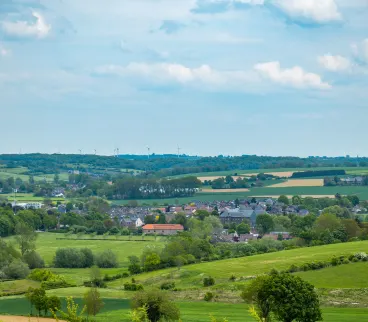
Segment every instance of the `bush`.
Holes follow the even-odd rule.
[[[52,279],[54,275],[50,270],[46,269],[35,269],[28,275],[27,279],[40,282],[45,281]]]
[[[174,289],[175,287],[175,282],[165,282],[161,284],[160,289],[163,290],[167,290]]]
[[[195,263],[196,261],[195,257],[191,254],[189,254],[185,256],[187,263],[190,264]]]
[[[117,255],[110,250],[105,250],[105,251],[101,253],[96,256],[96,265],[101,268],[114,268],[118,267]]]
[[[104,280],[100,279],[95,279],[91,281],[87,281],[83,283],[85,287],[90,287],[103,288],[107,288],[107,285]]]
[[[214,294],[211,292],[207,292],[204,297],[204,300],[208,302],[212,301],[213,297],[214,299]]]
[[[358,259],[359,260],[366,261],[366,260],[368,257],[368,256],[365,252],[362,252],[354,254],[354,257]]]
[[[3,267],[3,271],[8,279],[22,279],[26,278],[29,274],[30,271],[28,265],[23,262],[19,259],[16,259],[7,266]]]
[[[68,283],[62,278],[53,280],[47,281],[45,281],[41,282],[41,287],[46,290],[65,288],[69,287],[74,286]]]
[[[45,263],[44,261],[38,253],[34,251],[30,251],[32,252],[27,252],[23,257],[23,261],[28,264],[28,265],[30,269],[43,268],[45,267]]]
[[[131,264],[130,264],[128,268],[128,269],[130,273],[130,274],[134,275],[135,274],[139,274],[141,272],[141,268],[139,264],[135,263]]]
[[[134,283],[125,283],[124,286],[124,290],[131,291],[138,291],[143,290],[143,285]]]
[[[230,281],[234,282],[236,280],[236,276],[235,275],[231,275],[229,279]]]
[[[301,269],[300,268],[294,264],[292,264],[287,271],[288,273],[292,273],[297,272]]]
[[[206,287],[211,286],[215,284],[215,282],[214,278],[210,277],[205,277],[203,280],[203,285]]]
[[[54,266],[58,268],[85,268],[93,266],[93,255],[90,250],[86,248],[82,249],[68,248],[61,248],[57,250],[54,259]],[[92,258],[92,263],[91,261]]]

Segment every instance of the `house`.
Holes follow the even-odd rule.
[[[135,227],[138,228],[143,226],[144,225],[143,221],[139,218],[138,217],[135,221]]]
[[[300,209],[298,213],[300,216],[305,216],[309,214],[309,211],[306,209]]]
[[[257,214],[256,213],[253,209],[239,209],[241,208],[229,209],[227,208],[221,213],[220,218],[222,224],[229,224],[234,223],[239,224],[246,219],[250,221],[252,226],[256,225],[255,224]]]
[[[184,227],[182,225],[178,224],[148,224],[144,226],[143,227],[143,231],[145,234],[149,234],[168,235],[174,235],[178,233],[176,232],[180,232],[184,231]]]

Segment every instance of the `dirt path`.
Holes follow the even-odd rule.
[[[32,317],[32,318],[21,316],[1,316],[0,314],[0,321],[3,322],[55,322],[55,320],[54,319],[46,318],[42,318]]]

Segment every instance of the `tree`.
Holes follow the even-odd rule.
[[[271,215],[265,214],[260,214],[262,215],[258,215],[256,219],[256,228],[259,233],[263,235],[268,233],[274,229],[274,223],[273,218]]]
[[[41,316],[41,310],[45,310],[46,313],[48,309],[47,297],[44,289],[42,288],[29,288],[26,294],[27,299],[31,302],[31,308],[33,305]]]
[[[240,234],[249,234],[250,232],[250,225],[243,222],[237,226],[236,229],[237,233]]]
[[[317,219],[314,225],[315,231],[320,234],[321,233],[327,230],[331,232],[337,229],[341,226],[341,222],[340,221],[336,216],[336,215],[328,213],[322,213]]]
[[[144,267],[146,271],[150,271],[153,270],[158,267],[158,266],[161,262],[160,256],[156,253],[152,253],[146,257],[144,263]]]
[[[21,222],[16,225],[15,230],[16,235],[15,239],[18,244],[19,245],[22,256],[27,252],[35,250],[36,247],[35,242],[37,238],[37,235],[31,227],[22,222]]]
[[[293,196],[292,199],[292,205],[301,205],[303,201],[301,197],[296,195],[297,196]]]
[[[307,282],[302,280],[300,277],[285,273],[273,273],[262,285],[258,292],[258,296],[261,298],[271,302],[272,311],[279,320],[286,322],[298,321],[303,322],[307,322],[322,321],[322,316],[318,296],[315,291],[314,286]]]
[[[104,305],[104,304],[100,296],[100,294],[97,288],[91,288],[85,293],[84,298],[84,303],[86,308],[86,312],[90,315],[96,316],[100,311]]]
[[[141,272],[141,268],[139,264],[140,262],[139,258],[136,256],[129,256],[128,259],[130,263],[129,267],[128,265],[128,270],[132,275],[135,274],[139,274]]]
[[[278,199],[278,202],[284,203],[285,205],[289,205],[289,198],[285,195],[280,195]]]
[[[143,291],[139,292],[133,297],[132,302],[132,307],[134,311],[134,309],[145,308],[147,313],[148,320],[151,322],[157,322],[161,320],[174,321],[178,320],[180,317],[180,312],[178,308],[173,301],[170,300],[167,293],[157,290],[150,290],[148,291]]]
[[[241,298],[246,302],[254,304],[257,315],[262,319],[260,320],[266,322],[271,321],[270,316],[272,308],[272,303],[271,299],[267,297],[263,297],[264,294],[260,292],[264,287],[265,282],[269,280],[271,276],[264,275],[260,275],[249,284],[241,293]]]
[[[40,268],[44,268],[45,266],[44,260],[41,257],[38,253],[34,251],[31,251],[24,254],[23,259],[28,265],[30,269]]]
[[[61,320],[64,320],[70,322],[81,322],[85,321],[83,315],[84,314],[86,310],[86,306],[85,305],[81,311],[79,311],[79,305],[75,303],[72,297],[68,297],[67,300],[67,311],[65,312],[59,309],[58,312],[60,314]],[[58,322],[59,320],[54,313],[54,317]]]
[[[154,224],[155,222],[155,217],[151,215],[146,215],[144,218],[144,223],[147,224]]]
[[[114,268],[118,267],[118,262],[116,254],[110,249],[108,249],[104,251],[96,256],[95,261],[98,267],[103,268]]]
[[[47,308],[49,311],[54,312],[58,311],[61,307],[61,299],[56,296],[51,296],[47,298]]]
[[[165,224],[167,223],[165,214],[160,214],[158,220],[157,219],[157,224]]]

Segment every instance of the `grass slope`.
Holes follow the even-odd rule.
[[[243,304],[211,303],[201,302],[177,302],[181,312],[181,318],[183,322],[210,322],[210,314],[219,319],[226,318],[231,322],[249,322],[254,321],[249,315],[247,305]],[[129,317],[130,305],[129,300],[117,299],[104,299],[105,305],[99,314],[94,318],[96,322],[104,322],[119,321],[126,322],[130,321]],[[323,308],[323,315],[324,321],[331,322],[346,322],[365,321],[368,314],[368,309],[354,308]],[[29,302],[24,298],[5,298],[0,300],[0,314],[13,315],[29,315]],[[79,297],[76,301],[81,307],[83,303]],[[62,302],[65,310],[65,301]]]
[[[315,247],[295,249],[246,257],[203,263],[185,266],[180,271],[176,269],[168,269],[146,273],[136,276],[138,281],[147,285],[159,285],[165,280],[175,280],[177,287],[184,288],[196,288],[200,287],[204,276],[209,275],[215,278],[217,284],[221,283],[228,284],[230,276],[234,274],[237,277],[248,277],[268,272],[274,268],[280,270],[287,269],[293,264],[300,264],[315,261],[320,261],[329,259],[335,255],[348,255],[352,253],[363,251],[368,253],[368,241],[354,242],[329,245]],[[121,288],[128,279],[123,279],[110,282],[109,287]]]
[[[354,263],[332,267],[314,271],[300,272],[294,274],[309,282],[318,288],[368,288],[368,262],[360,262],[358,263]]]

